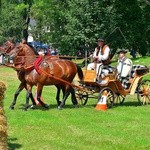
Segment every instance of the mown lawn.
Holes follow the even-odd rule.
[[[10,110],[9,107],[13,99],[13,95],[19,84],[16,73],[13,69],[2,67],[0,67],[0,80],[6,83],[7,87],[6,95],[4,101],[4,106],[7,119],[8,123],[8,133],[9,139],[8,141],[9,149],[14,150],[18,149],[23,150],[90,150],[146,150],[150,149],[150,120],[149,116],[150,112],[150,106],[139,106],[136,96],[127,96],[126,100],[122,106],[116,105],[111,109],[109,109],[105,112],[97,111],[94,108],[96,104],[97,100],[95,99],[90,99],[85,107],[79,106],[79,108],[74,108],[69,97],[63,110],[57,110],[56,99],[55,101],[56,89],[54,86],[49,87],[45,87],[43,93],[43,98],[46,103],[50,104],[50,109],[46,110],[39,107],[34,110],[22,111],[25,101],[25,90],[19,95],[15,110]],[[150,64],[148,56],[145,60],[145,64]],[[144,58],[134,61],[144,61]],[[145,77],[150,79],[150,76]]]

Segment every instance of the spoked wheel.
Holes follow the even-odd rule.
[[[125,99],[126,98],[122,95],[118,94],[116,94],[115,101],[115,103],[123,104],[123,103]]]
[[[77,101],[82,105],[86,105],[86,104],[88,100],[88,93],[84,91],[77,91],[76,94]]]
[[[115,97],[114,94],[114,93],[111,88],[107,87],[105,88],[103,88],[100,92],[98,98],[98,102],[102,97],[104,92],[106,91],[107,92],[107,96],[106,100],[107,104],[107,107],[110,108],[113,106]]]
[[[137,89],[137,96],[138,100],[141,105],[148,104],[150,103],[150,80],[143,80],[139,85]]]

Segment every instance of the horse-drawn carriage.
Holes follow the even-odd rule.
[[[132,68],[131,75],[129,76],[122,82],[118,79],[116,70],[114,69],[115,70],[111,72],[103,79],[104,81],[106,77],[107,79],[107,80],[106,84],[100,84],[97,82],[96,81],[96,74],[95,70],[84,70],[84,80],[78,85],[80,86],[84,89],[82,90],[77,90],[76,93],[78,100],[81,101],[82,105],[85,105],[87,102],[89,97],[90,98],[96,98],[99,100],[100,100],[102,96],[104,91],[107,91],[107,103],[108,107],[112,107],[115,102],[118,103],[122,104],[124,101],[127,94],[128,94],[132,95],[137,94],[137,98],[140,104],[146,104],[150,103],[150,80],[147,79],[143,80],[142,80],[145,75],[149,74],[149,68],[145,66],[139,65],[134,65]]]
[[[107,91],[107,103],[108,107],[112,107],[115,102],[123,103],[127,94],[134,95],[136,92],[138,100],[141,104],[148,104],[150,101],[150,80],[142,80],[144,75],[149,74],[149,68],[145,66],[136,65],[132,67],[131,76],[129,76],[121,82],[118,78],[117,74],[116,69],[112,69],[107,76],[106,76],[100,80],[106,80],[105,84],[101,84],[96,81],[96,74],[95,70],[83,70],[84,79],[79,81],[79,85],[71,83],[76,73],[78,73],[80,79],[82,78],[82,70],[73,63],[69,61],[62,60],[58,58],[52,58],[46,57],[37,61],[37,57],[39,59],[39,57],[34,51],[34,49],[26,44],[21,44],[16,46],[11,43],[3,47],[1,51],[4,51],[9,57],[13,56],[15,60],[10,66],[15,68],[17,72],[19,80],[22,81],[16,93],[16,95],[11,107],[13,109],[16,102],[17,97],[20,91],[28,85],[25,110],[29,107],[29,96],[34,104],[35,104],[32,94],[32,89],[33,85],[37,86],[38,96],[37,95],[38,100],[42,105],[43,107],[47,108],[47,105],[43,103],[40,99],[42,91],[44,85],[55,85],[58,89],[57,98],[58,108],[61,108],[64,104],[68,96],[69,92],[69,86],[71,89],[72,99],[73,105],[77,105],[75,96],[74,89],[76,90],[76,96],[78,100],[84,105],[85,105],[90,97],[94,98],[101,99],[104,91]],[[64,94],[62,102],[59,101],[60,87],[64,92]],[[31,79],[33,80],[31,83]]]

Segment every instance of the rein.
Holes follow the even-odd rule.
[[[26,50],[24,56],[17,56],[16,61],[15,63],[19,65],[19,64],[23,66],[17,68],[17,67],[14,66],[14,69],[20,70],[18,69],[22,70],[20,69],[28,70],[26,69],[30,70],[33,66],[35,69],[36,70],[34,63],[28,66],[26,66],[24,65],[25,59],[25,58],[29,58],[35,56],[33,57],[38,58],[39,56],[38,55],[34,56],[34,54],[33,56],[31,55],[29,56],[26,52]],[[44,70],[40,68],[37,69],[39,69],[38,72],[40,71],[47,75],[49,77],[57,80],[61,82],[70,86],[75,87],[81,90],[82,92],[83,88],[67,81],[55,76],[52,74],[48,73]],[[21,58],[21,60],[18,59]],[[21,52],[20,50],[19,52]],[[21,48],[20,49],[21,51]]]
[[[55,79],[61,82],[69,85],[73,87],[75,87],[80,90],[83,91],[83,88],[72,83],[68,82],[67,81],[57,77],[52,74],[47,73],[47,72],[42,69],[39,70],[51,78]]]

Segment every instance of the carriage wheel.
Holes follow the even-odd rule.
[[[137,89],[137,96],[138,100],[141,105],[148,104],[150,103],[150,80],[143,80],[139,85]]]
[[[104,91],[107,91],[108,95],[107,93],[107,107],[110,108],[113,106],[115,97],[114,94],[114,93],[111,88],[107,87],[105,88],[103,88],[100,92],[98,98],[98,102],[100,100],[102,96]]]
[[[77,91],[76,93],[76,97],[79,103],[81,103],[81,105],[86,105],[86,104],[88,100],[88,93],[84,91]]]
[[[123,104],[123,103],[125,99],[125,97],[121,95],[117,94],[116,93],[115,101],[116,103]]]

